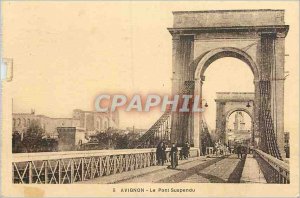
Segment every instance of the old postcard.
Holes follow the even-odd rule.
[[[8,197],[299,197],[299,1],[79,1],[12,1],[6,0],[1,2],[1,196]]]

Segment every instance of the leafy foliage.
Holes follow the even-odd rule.
[[[24,134],[22,143],[26,150],[26,152],[37,152],[41,150],[42,149],[40,149],[44,132],[43,128],[40,125],[37,121],[32,121],[25,134]]]

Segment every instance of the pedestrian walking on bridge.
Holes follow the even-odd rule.
[[[178,167],[178,159],[177,155],[178,151],[177,145],[174,143],[173,142],[170,153],[171,161],[171,168],[174,168],[172,169],[176,168],[177,165]]]
[[[242,158],[242,150],[241,145],[237,145],[236,150],[238,158]]]
[[[162,165],[163,166],[166,159],[166,148],[164,142],[160,142],[157,147],[156,152],[156,157],[158,165]]]

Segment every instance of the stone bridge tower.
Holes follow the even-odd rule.
[[[284,21],[284,10],[223,10],[201,11],[183,11],[173,12],[174,18],[173,27],[168,29],[172,36],[173,48],[173,59],[172,94],[180,94],[188,82],[193,82],[193,87],[192,94],[202,95],[202,86],[205,81],[205,71],[213,61],[223,57],[233,57],[244,61],[250,68],[254,76],[255,93],[254,102],[254,128],[263,136],[263,128],[262,124],[259,120],[262,108],[270,108],[275,132],[278,144],[281,151],[283,151],[284,125],[283,121],[284,103],[284,66],[285,38],[289,28]],[[172,127],[171,140],[180,143],[187,141],[193,143],[195,147],[200,147],[201,125],[201,113],[187,114],[172,113]],[[263,104],[261,98],[266,98]]]
[[[217,140],[221,140],[221,142],[226,143],[225,140],[226,130],[229,118],[231,114],[237,111],[242,111],[246,113],[251,117],[252,125],[252,137],[258,137],[259,136],[258,132],[258,128],[253,126],[254,120],[254,93],[244,92],[217,92],[215,101],[216,103],[216,132]],[[253,139],[252,141],[254,141],[254,138]]]

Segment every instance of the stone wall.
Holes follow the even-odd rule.
[[[211,11],[183,11],[173,12],[174,20],[173,27],[177,28],[184,27],[184,28],[189,27],[221,27],[226,26],[224,27],[233,26],[253,26],[276,25],[284,25],[284,10],[213,10]]]

